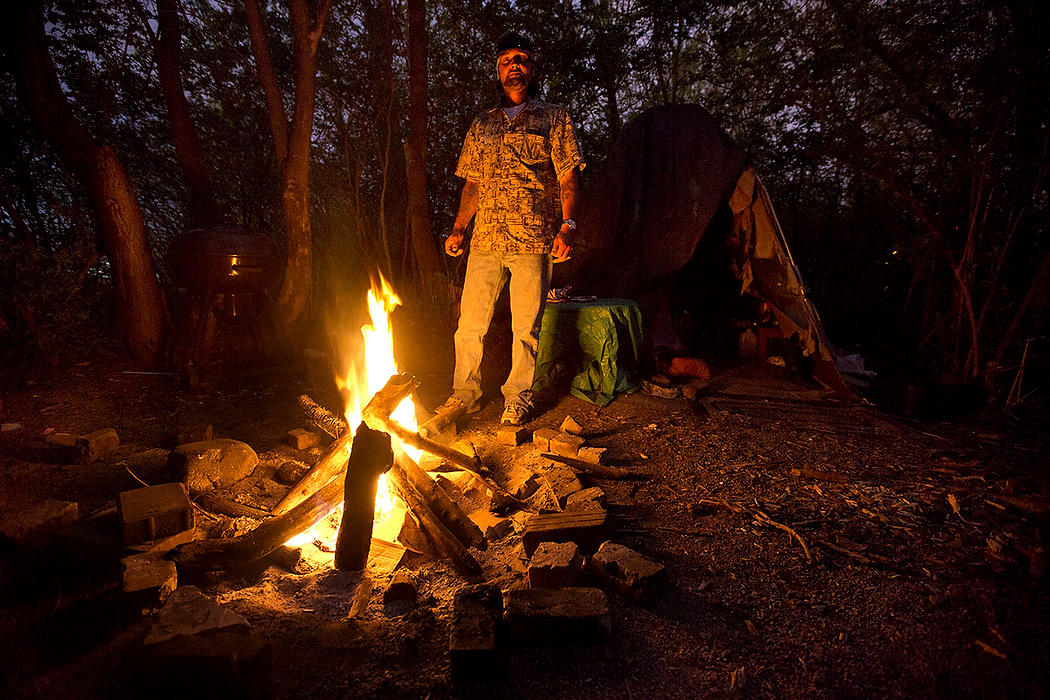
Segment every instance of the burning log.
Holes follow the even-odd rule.
[[[347,449],[353,438],[349,430],[344,430],[325,452],[320,459],[273,509],[273,513],[278,515],[286,512],[315,492],[335,476],[343,471],[348,459]],[[418,384],[411,379],[404,383],[393,383],[397,377],[392,377],[385,387],[374,395],[363,411],[385,412],[389,421],[389,415],[404,398],[413,391]],[[366,419],[366,423],[373,429],[391,432],[373,424]]]
[[[317,523],[336,507],[343,495],[344,487],[343,475],[339,475],[320,490],[284,514],[265,521],[254,530],[242,536],[227,540],[205,540],[188,543],[175,549],[172,554],[180,573],[216,571],[240,568],[264,557],[277,549],[289,539]]]
[[[433,513],[462,544],[485,550],[487,543],[480,529],[427,473],[420,468],[410,459],[396,460],[393,468],[405,481],[413,487]]]
[[[448,529],[428,506],[425,500],[404,476],[401,470],[394,468],[388,474],[388,483],[394,491],[416,516],[424,530],[441,552],[451,560],[458,572],[471,582],[483,580],[484,576],[480,565],[463,544]]]
[[[388,470],[393,462],[390,437],[385,433],[373,430],[363,423],[357,428],[344,480],[344,496],[342,517],[335,551],[334,564],[339,570],[362,570],[367,563],[371,543],[377,488],[380,475]]]
[[[471,457],[438,442],[425,438],[418,433],[407,428],[391,418],[390,414],[397,403],[375,400],[385,392],[393,393],[403,391],[402,398],[413,392],[419,383],[407,373],[392,377],[362,412],[363,420],[372,428],[386,432],[399,439],[401,443],[432,454],[449,463],[473,474],[485,484],[493,493],[494,505],[501,509],[510,506],[527,509],[527,505],[508,493],[491,478],[483,473],[480,461],[476,456]]]

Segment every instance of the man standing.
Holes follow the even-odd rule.
[[[502,389],[506,405],[500,422],[515,425],[525,424],[532,406],[532,390],[539,333],[553,263],[567,260],[571,252],[570,237],[575,227],[573,216],[577,187],[577,169],[585,167],[569,116],[563,108],[540,101],[533,67],[534,51],[529,38],[511,33],[497,44],[497,75],[502,91],[502,105],[479,115],[468,130],[455,175],[465,179],[458,214],[444,248],[450,257],[464,253],[464,233],[472,217],[475,221],[462,298],[459,325],[455,335],[456,363],[452,395],[438,411],[439,415],[464,408],[473,413],[481,396],[480,370],[483,345],[499,294],[509,278],[513,341],[511,371]]]

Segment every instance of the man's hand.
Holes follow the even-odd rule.
[[[463,254],[464,250],[463,249],[464,233],[454,231],[446,238],[444,247],[446,254],[452,257],[457,257]]]
[[[553,262],[558,263],[566,261],[570,259],[572,250],[572,246],[567,241],[567,236],[566,231],[571,230],[567,225],[563,225],[562,231],[559,232],[553,242],[552,250]]]

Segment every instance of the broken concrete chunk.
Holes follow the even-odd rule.
[[[164,603],[177,586],[177,570],[174,562],[163,559],[163,553],[145,553],[129,556],[121,560],[123,571],[123,584],[122,591],[126,601],[131,605],[140,609],[154,608]]]
[[[575,471],[566,465],[554,462],[549,462],[542,467],[543,475],[549,483],[558,501],[559,506],[563,507],[569,495],[579,491],[584,487],[578,478]]]
[[[299,450],[306,450],[319,446],[319,436],[315,433],[309,430],[301,428],[298,428],[288,431],[286,438],[287,443],[294,449]]]
[[[591,447],[581,447],[578,452],[578,459],[589,464],[601,465],[606,463],[607,448]]]
[[[544,542],[539,544],[531,559],[528,571],[530,588],[566,588],[574,585],[582,567],[582,560],[576,544],[572,542],[559,543],[549,542]]]
[[[622,545],[609,541],[602,544],[591,560],[591,569],[595,576],[606,585],[611,587],[622,595],[636,602],[648,601],[666,582],[667,575],[665,567]]]
[[[459,588],[454,595],[450,639],[450,651],[451,679],[456,683],[494,681],[502,677],[506,665],[507,657],[501,645],[498,632],[503,613],[503,598],[499,586],[488,583]]]
[[[539,479],[533,471],[525,467],[515,464],[509,466],[504,487],[507,492],[519,499],[527,499],[535,493],[540,485]]]
[[[174,469],[177,478],[185,483],[191,493],[195,494],[224,489],[251,474],[260,461],[253,449],[245,443],[231,439],[216,439],[209,441],[190,443],[178,446],[169,456],[169,465]]]
[[[593,487],[581,490],[569,495],[566,500],[565,511],[586,511],[595,510],[602,511],[607,510],[608,505],[606,496],[603,490],[598,487]]]
[[[257,634],[220,632],[203,636],[179,636],[162,643],[152,645],[139,666],[129,678],[128,696],[135,697],[194,698],[202,695],[219,698],[272,698],[271,681],[271,652],[269,644]]]
[[[20,548],[35,548],[45,546],[52,536],[73,524],[79,516],[79,507],[77,502],[53,500],[45,500],[19,509],[0,513],[0,539],[12,540]]]
[[[119,446],[119,438],[115,429],[108,428],[77,437],[76,447],[79,451],[80,461],[85,464],[92,463],[117,453]]]
[[[480,510],[469,514],[469,518],[477,525],[488,541],[499,541],[513,532],[514,528],[513,522],[510,518],[498,516],[488,511]]]
[[[199,425],[189,426],[181,429],[177,437],[177,444],[181,445],[195,442],[208,441],[212,440],[214,436],[213,426],[209,424],[197,424]]]
[[[562,433],[557,433],[550,438],[550,452],[567,457],[577,457],[579,451],[585,444],[585,439],[579,436]]]
[[[606,511],[583,511],[547,514],[533,514],[526,519],[521,541],[527,554],[531,556],[541,542],[576,542],[582,553],[587,554],[595,552],[601,544],[607,540],[609,535],[609,525]]]
[[[550,428],[541,428],[533,432],[533,444],[542,452],[551,452],[550,442],[552,438],[559,434],[558,432]]]
[[[123,542],[127,544],[135,544],[178,534],[194,527],[194,517],[193,510],[184,486],[178,482],[120,492],[118,499],[118,517],[121,527]]]
[[[414,573],[406,570],[399,570],[394,573],[383,595],[384,604],[388,604],[399,601],[415,601],[417,597],[417,579]]]
[[[152,628],[144,640],[144,644],[149,645],[161,643],[179,636],[185,636],[222,631],[246,633],[250,628],[248,621],[242,616],[224,608],[200,592],[196,586],[182,586],[177,588],[170,594],[162,607]]]
[[[594,588],[562,588],[558,589],[531,589],[507,591],[504,598],[505,618],[511,638],[523,643],[542,644],[570,644],[605,643],[611,638],[612,626],[608,600],[604,592]]]
[[[521,446],[529,437],[528,429],[524,426],[501,425],[497,434],[497,442],[501,444],[512,446]]]
[[[559,429],[562,432],[571,435],[579,436],[582,432],[582,426],[569,414],[563,421]]]

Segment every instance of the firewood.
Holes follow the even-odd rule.
[[[180,574],[236,569],[241,568],[268,555],[289,539],[313,526],[331,512],[340,503],[344,489],[344,476],[340,474],[317,492],[284,514],[262,522],[256,529],[242,536],[227,540],[207,540],[191,542],[174,549],[169,557],[175,560]]]
[[[194,504],[209,512],[236,518],[241,517],[247,517],[259,520],[271,518],[271,513],[265,510],[249,506],[205,493],[200,493],[192,499]]]
[[[346,421],[332,412],[318,404],[305,394],[299,396],[298,401],[307,418],[333,438],[338,438],[348,427]]]
[[[407,480],[399,470],[393,469],[388,473],[389,485],[419,520],[424,530],[441,552],[450,559],[458,572],[471,582],[483,580],[483,573],[480,565],[467,549],[441,522],[426,504],[424,499]]]
[[[372,430],[363,423],[357,428],[344,480],[343,512],[334,557],[335,568],[342,570],[359,570],[365,568],[371,543],[377,487],[380,475],[389,469],[393,462],[390,436],[382,432]]]
[[[487,543],[483,534],[478,527],[440,487],[437,483],[410,459],[396,460],[393,468],[399,471],[421,496],[431,510],[457,539],[465,545],[485,550]]]
[[[579,471],[587,473],[598,478],[613,480],[629,479],[642,480],[647,480],[649,475],[633,472],[627,469],[611,466],[591,463],[581,460],[545,452],[542,457],[565,464]]]

